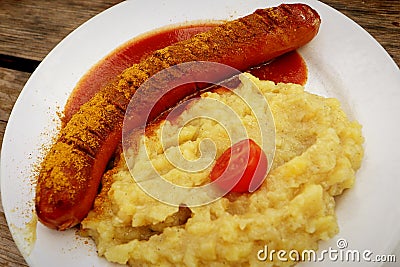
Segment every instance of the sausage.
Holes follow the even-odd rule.
[[[59,135],[42,162],[37,180],[35,206],[39,220],[48,227],[60,230],[64,230],[79,224],[87,215],[90,210],[99,189],[101,178],[111,157],[121,140],[122,126],[126,110],[130,100],[141,85],[159,71],[182,63],[194,61],[210,61],[225,64],[242,71],[265,62],[308,43],[319,32],[320,18],[318,13],[305,4],[283,4],[277,7],[260,9],[249,15],[226,23],[191,38],[156,51],[139,63],[125,70],[111,83],[103,88],[78,110],[60,131]],[[180,100],[201,89],[199,85],[189,85],[176,89],[173,94],[166,95],[152,114],[152,120],[162,112],[173,106]],[[146,103],[146,94],[151,97],[152,91],[148,91],[143,97],[143,104]],[[224,80],[229,73],[214,79]],[[181,74],[176,73],[176,78]]]

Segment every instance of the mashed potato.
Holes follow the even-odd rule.
[[[256,255],[267,246],[269,250],[298,250],[317,249],[319,240],[327,240],[339,232],[335,211],[335,197],[354,184],[355,172],[360,166],[363,154],[361,128],[357,122],[351,122],[341,108],[338,100],[319,96],[305,92],[303,86],[262,81],[246,74],[257,84],[268,102],[275,120],[275,155],[269,174],[260,188],[253,193],[243,194],[229,194],[209,204],[195,207],[178,207],[162,203],[149,196],[136,184],[129,171],[127,164],[133,173],[146,171],[149,163],[166,179],[176,184],[187,186],[207,185],[212,164],[195,173],[188,173],[170,163],[166,155],[179,151],[187,160],[196,160],[201,154],[199,147],[202,140],[210,137],[215,145],[217,158],[231,145],[226,129],[214,120],[200,118],[190,121],[180,130],[177,145],[172,142],[165,147],[160,145],[161,127],[173,127],[173,123],[165,120],[154,128],[151,135],[138,137],[139,145],[132,149],[130,157],[104,176],[102,190],[96,200],[94,208],[82,223],[82,231],[96,241],[99,255],[110,261],[135,266],[155,265],[160,266],[293,266],[293,261],[282,262],[277,259],[262,261]],[[259,140],[259,135],[251,130],[255,122],[251,112],[234,93],[225,91],[202,94],[202,99],[187,108],[181,116],[193,112],[201,114],[202,109],[212,110],[214,106],[207,106],[206,98],[216,99],[232,107],[241,118],[252,139]],[[250,85],[244,80],[238,89],[245,92]]]

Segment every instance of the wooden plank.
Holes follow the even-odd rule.
[[[31,74],[29,73],[2,68],[0,66],[0,89],[1,87],[0,96],[0,121],[7,121],[12,109],[14,104],[18,97],[23,87]]]
[[[104,10],[122,1],[120,0],[114,0],[104,1],[100,0],[82,1],[67,1],[59,0],[55,1],[41,0],[0,0],[0,16],[1,20],[0,27],[0,54],[40,61],[48,54],[51,49],[73,30],[92,17]]]
[[[23,87],[31,74],[29,73],[2,68],[0,67],[0,120],[0,149],[1,151],[2,142],[6,125],[12,109]]]

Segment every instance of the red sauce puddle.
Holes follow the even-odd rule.
[[[125,69],[140,61],[144,57],[148,56],[151,52],[170,45],[176,42],[188,39],[196,34],[210,29],[218,25],[218,23],[208,23],[204,24],[177,26],[152,32],[133,39],[112,52],[94,66],[82,77],[69,98],[65,107],[63,122],[68,122],[72,115],[78,111],[80,106],[86,102],[99,90],[114,79]],[[304,85],[307,79],[307,67],[304,60],[297,51],[292,51],[264,64],[252,68],[248,70],[252,74],[257,77],[264,80],[270,80],[276,82],[295,83]]]

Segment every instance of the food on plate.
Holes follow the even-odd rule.
[[[233,91],[218,89],[201,94],[200,99],[193,100],[177,118],[158,120],[145,135],[133,134],[131,138],[137,140],[118,165],[103,177],[103,187],[95,201],[94,208],[82,222],[82,234],[92,237],[96,243],[98,253],[109,261],[136,266],[290,266],[302,259],[293,254],[291,260],[286,254],[287,261],[265,257],[265,246],[270,251],[274,250],[297,251],[300,256],[303,250],[317,249],[319,240],[327,240],[339,232],[335,212],[335,196],[342,194],[344,190],[353,186],[356,171],[360,166],[363,154],[361,126],[355,121],[350,121],[336,98],[327,98],[306,92],[303,86],[259,80],[250,74],[240,74],[241,84]],[[149,196],[132,177],[139,175],[151,176],[148,171],[150,165],[165,179],[180,186],[199,186],[210,182],[210,175],[216,162],[197,172],[187,172],[172,164],[169,157],[179,151],[188,160],[194,161],[201,156],[201,143],[208,138],[215,144],[217,159],[233,145],[226,130],[232,120],[226,121],[210,99],[216,100],[231,108],[239,117],[251,140],[261,147],[261,141],[256,124],[257,119],[246,104],[238,95],[246,95],[254,82],[268,101],[275,125],[275,157],[267,159],[272,165],[267,177],[258,189],[253,192],[231,192],[211,203],[195,207],[169,205]],[[202,116],[206,110],[214,112],[212,119]]]
[[[223,24],[189,39],[156,51],[147,58],[127,69],[112,82],[103,88],[78,110],[60,131],[59,135],[42,162],[36,188],[35,207],[39,220],[48,227],[60,230],[65,230],[78,224],[88,213],[98,192],[101,178],[121,139],[122,124],[127,106],[135,91],[150,77],[161,70],[180,63],[192,61],[209,61],[222,63],[241,70],[257,65],[297,48],[307,43],[317,34],[320,23],[319,15],[307,5],[300,4],[284,5],[277,7],[257,10],[253,14]],[[156,118],[160,113],[173,106],[176,102],[201,89],[194,85],[181,88],[172,95],[164,98],[162,104],[157,106],[150,119]],[[210,78],[217,81],[227,78],[227,74],[212,73]],[[172,75],[180,76],[179,72]],[[147,92],[150,97],[153,92]]]

